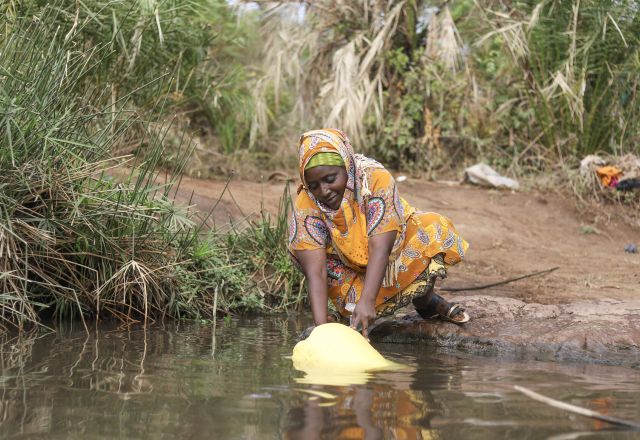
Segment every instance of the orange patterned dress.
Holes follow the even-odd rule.
[[[434,255],[443,253],[445,264],[454,265],[463,259],[469,244],[457,233],[450,219],[439,214],[418,212],[400,197],[393,177],[381,164],[365,156],[354,154],[350,142],[344,133],[336,129],[313,130],[302,135],[299,148],[301,185],[298,192],[289,221],[289,248],[291,252],[324,248],[327,254],[328,295],[342,316],[348,316],[353,310],[362,292],[368,259],[368,237],[391,231],[397,232],[384,279],[375,302],[376,311],[379,315],[395,308],[399,303],[399,298],[415,293],[419,280],[424,284],[422,275]],[[304,180],[304,169],[311,157],[320,152],[336,152],[340,154],[347,170],[348,179],[340,209],[333,210],[315,198],[306,188]]]

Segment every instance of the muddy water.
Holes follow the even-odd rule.
[[[387,358],[409,365],[409,371],[374,374],[356,385],[314,384],[293,368],[289,358],[297,334],[308,323],[285,318],[219,321],[214,335],[212,326],[180,323],[126,328],[102,325],[87,334],[81,326],[44,333],[0,336],[0,438],[41,439],[267,439],[292,438],[361,439],[513,439],[640,438],[640,433],[613,429],[606,424],[568,414],[531,400],[511,388],[517,383],[556,398],[622,418],[640,419],[640,373],[637,369],[506,360],[443,351],[422,345],[376,345]]]

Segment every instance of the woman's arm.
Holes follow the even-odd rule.
[[[316,325],[327,323],[327,302],[328,298],[327,291],[328,287],[327,282],[326,253],[326,249],[320,249],[295,251],[295,256],[299,262],[307,279],[310,300],[313,318]]]
[[[362,325],[362,333],[364,337],[368,337],[368,323],[376,318],[375,305],[375,301],[383,280],[386,270],[389,258],[397,233],[396,231],[390,231],[369,237],[368,248],[368,261],[362,293],[353,313],[351,325],[357,329],[359,323]]]

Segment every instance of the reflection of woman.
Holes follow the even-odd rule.
[[[375,385],[363,386],[357,385],[346,388],[341,388],[334,400],[306,400],[300,407],[292,408],[288,416],[288,425],[285,429],[283,437],[288,440],[329,438],[345,440],[354,439],[374,440],[386,438],[394,438],[411,440],[439,438],[438,434],[431,429],[431,419],[439,413],[439,405],[428,392],[410,390],[388,389],[388,385],[382,386]]]
[[[379,419],[375,421],[372,413],[375,408],[374,402],[376,394],[373,390],[357,385],[350,394],[338,396],[336,402],[325,402],[325,406],[320,406],[318,400],[308,400],[303,407],[291,412],[292,419],[296,422],[297,426],[291,428],[284,434],[287,440],[299,439],[304,440],[310,440],[323,438],[349,439],[380,440],[384,438]],[[355,420],[350,416],[355,415]],[[325,434],[331,434],[330,438]]]
[[[365,156],[354,154],[348,138],[338,129],[311,130],[301,136],[299,151],[300,178],[302,182],[290,221],[289,248],[307,277],[312,311],[316,325],[327,322],[327,297],[331,298],[337,310],[344,316],[352,315],[352,326],[362,325],[363,333],[367,337],[368,324],[378,316],[389,314],[412,298],[421,316],[438,315],[456,323],[466,322],[470,318],[458,304],[450,304],[438,295],[420,296],[431,291],[426,285],[446,276],[445,265],[457,264],[464,256],[469,244],[458,235],[449,219],[436,213],[419,213],[399,196],[393,177],[381,164]]]

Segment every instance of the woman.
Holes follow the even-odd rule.
[[[369,324],[378,317],[389,314],[412,299],[421,317],[437,315],[459,324],[469,321],[469,317],[458,304],[451,305],[438,295],[432,294],[434,279],[446,277],[445,264],[451,265],[461,261],[469,245],[457,234],[449,218],[433,213],[419,213],[399,196],[392,176],[381,164],[364,156],[355,154],[346,135],[335,128],[305,132],[300,139],[299,158],[301,184],[290,220],[289,249],[307,278],[312,311],[315,325],[328,322],[327,301],[330,297],[341,316],[351,316],[351,327],[362,327],[363,336],[367,337]]]

